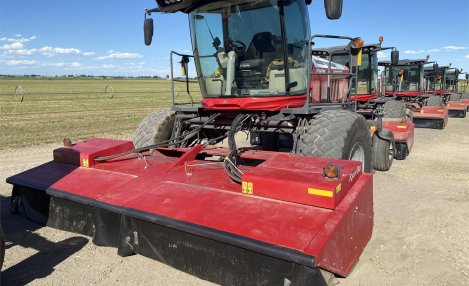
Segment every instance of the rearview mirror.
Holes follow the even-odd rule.
[[[153,28],[154,26],[152,17],[144,20],[144,42],[146,46],[147,46],[151,45],[153,36]]]
[[[338,19],[341,17],[342,13],[343,0],[324,0],[324,4],[327,18],[330,19],[335,20],[333,19]]]
[[[398,50],[395,50],[391,51],[391,63],[394,67],[395,66],[399,64],[399,52]]]
[[[468,72],[465,76],[466,80],[469,80],[469,74]]]

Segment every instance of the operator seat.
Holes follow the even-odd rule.
[[[244,58],[240,65],[246,64],[244,66],[250,65],[251,66],[256,66],[261,72],[265,74],[267,68],[272,61],[283,58],[281,42],[278,46],[276,39],[279,37],[274,35],[270,32],[261,32],[254,35],[247,49]]]

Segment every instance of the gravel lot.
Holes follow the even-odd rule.
[[[405,161],[395,161],[389,172],[374,174],[375,222],[373,237],[351,275],[345,279],[340,279],[340,285],[469,285],[469,228],[467,221],[469,214],[469,119],[451,119],[445,130],[416,129],[414,149]],[[9,199],[12,187],[4,182],[7,177],[47,161],[51,159],[53,150],[58,144],[0,151],[0,177],[1,219],[7,238],[7,247],[5,261],[1,275],[1,285],[117,285],[212,285],[207,282],[141,256],[119,257],[113,248],[97,247],[92,244],[90,238],[37,225],[26,220],[21,216],[11,215],[9,211]]]

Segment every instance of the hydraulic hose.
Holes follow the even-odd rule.
[[[158,143],[143,147],[138,148],[128,151],[112,155],[99,157],[95,158],[94,161],[100,162],[117,158],[125,156],[131,154],[138,153],[159,147],[166,147],[171,145],[178,144],[184,142],[188,140],[194,136],[208,124],[221,115],[219,113],[211,115],[208,120],[204,123],[196,128],[186,133],[180,135],[176,137],[165,140]]]
[[[230,178],[234,180],[235,182],[240,183],[242,182],[241,175],[242,175],[240,171],[236,166],[236,162],[238,157],[237,155],[238,151],[235,140],[235,136],[238,131],[242,129],[243,122],[251,116],[247,114],[238,114],[234,119],[232,123],[228,132],[228,145],[230,150],[229,154],[225,157],[224,166],[225,170]]]

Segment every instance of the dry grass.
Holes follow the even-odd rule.
[[[63,138],[68,137],[77,140],[98,136],[125,138],[130,138],[139,122],[154,109],[171,106],[170,82],[166,80],[144,79],[67,79],[55,78],[51,79],[41,78],[36,79],[26,78],[0,78],[0,149],[34,145],[45,143],[61,142]],[[17,85],[22,85],[24,92],[24,102],[15,101],[13,94]],[[107,98],[104,91],[107,85],[111,85],[115,91],[113,99]],[[177,98],[187,102],[184,85],[179,84],[177,90],[181,91]],[[191,88],[198,89],[198,85],[191,85]],[[199,101],[198,91],[195,101]]]

